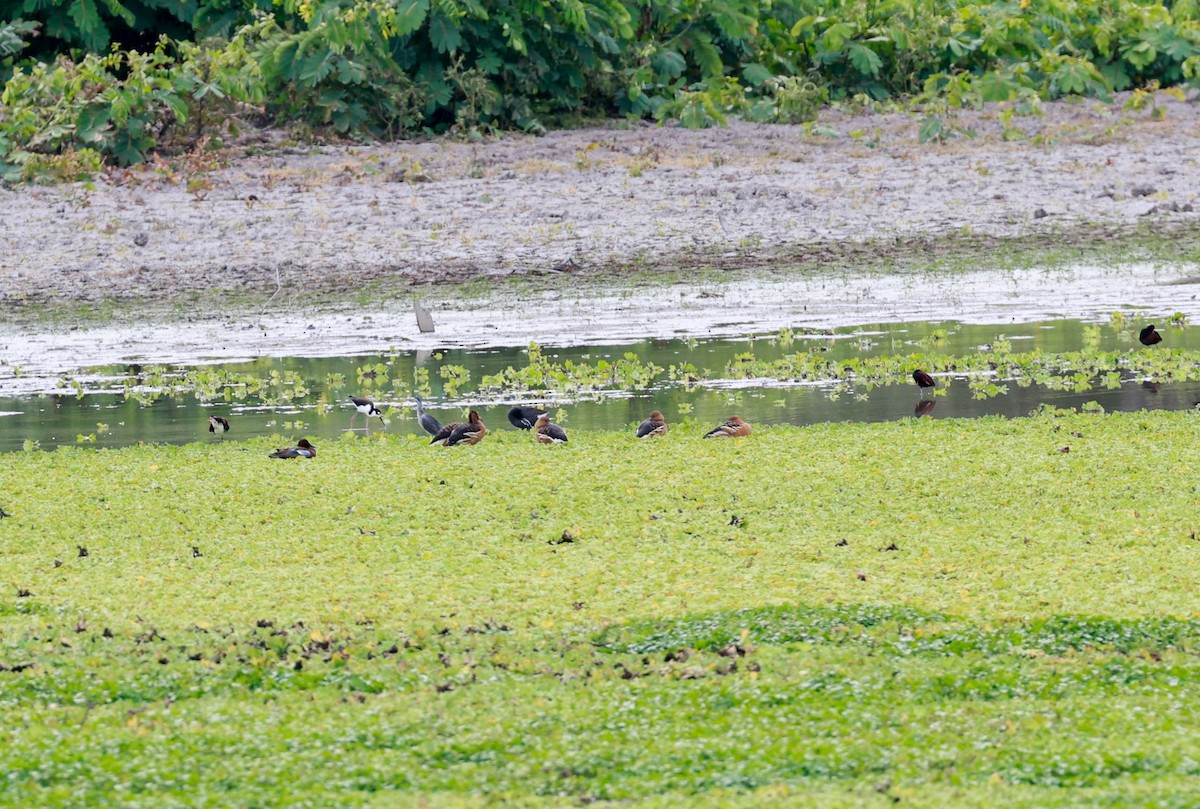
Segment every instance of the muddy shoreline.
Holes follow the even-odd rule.
[[[942,245],[983,258],[1014,243],[1094,245],[1144,233],[1197,237],[1200,227],[1200,104],[1159,94],[1163,117],[1087,101],[1047,103],[1041,115],[1012,118],[1023,137],[1007,141],[995,107],[960,113],[955,122],[977,134],[942,144],[919,144],[915,115],[825,113],[817,130],[736,123],[725,129],[695,131],[624,123],[534,137],[515,135],[474,143],[444,140],[376,145],[294,146],[279,132],[252,133],[220,154],[220,167],[201,172],[200,161],[109,173],[90,189],[80,185],[0,190],[0,307],[9,312],[31,303],[172,299],[190,293],[290,293],[298,296],[351,291],[367,285],[401,294],[412,286],[504,278],[562,276],[615,277],[707,267],[738,270],[788,264],[852,264],[861,259],[935,255]]]

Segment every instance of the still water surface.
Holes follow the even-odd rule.
[[[525,349],[502,348],[327,358],[267,357],[218,367],[259,377],[292,371],[303,379],[308,393],[283,404],[250,396],[243,399],[203,401],[191,394],[173,394],[150,401],[125,396],[123,380],[150,371],[144,364],[81,369],[82,394],[48,378],[40,395],[0,396],[0,452],[20,449],[28,439],[45,448],[61,445],[113,447],[145,442],[178,443],[208,439],[207,416],[226,415],[233,425],[227,441],[263,434],[330,440],[347,430],[352,414],[349,395],[370,395],[389,413],[389,433],[419,432],[411,410],[415,379],[428,372],[427,409],[443,422],[464,419],[466,408],[475,407],[492,429],[510,429],[504,414],[515,403],[550,405],[565,428],[624,429],[659,408],[671,423],[691,418],[703,424],[717,423],[735,412],[755,424],[809,424],[830,421],[885,421],[915,416],[920,394],[913,384],[834,393],[832,386],[725,380],[691,386],[663,381],[646,390],[603,390],[566,400],[534,391],[499,394],[474,392],[481,376],[529,363]],[[820,347],[833,359],[928,352],[930,335],[945,333],[934,350],[947,355],[970,353],[1001,337],[1011,341],[1013,351],[1069,352],[1082,347],[1084,323],[1076,319],[1002,326],[925,323],[871,325],[816,334],[797,334],[790,344],[771,335],[704,341],[644,341],[617,346],[545,347],[542,352],[556,361],[593,362],[618,359],[628,352],[663,367],[689,362],[717,377],[736,354],[749,351],[766,360]],[[1067,391],[1010,385],[1008,394],[977,400],[962,379],[938,380],[948,390],[923,414],[933,418],[1025,415],[1040,406],[1077,407],[1094,401],[1107,410],[1186,409],[1200,400],[1200,383],[1158,386],[1131,377],[1117,390]],[[1200,329],[1163,329],[1170,346],[1200,349]],[[439,370],[452,365],[467,368],[471,381],[450,396]],[[1102,328],[1101,349],[1130,348],[1129,336],[1106,324]],[[373,379],[362,379],[359,370],[379,363],[386,369]],[[374,419],[372,433],[382,428]]]

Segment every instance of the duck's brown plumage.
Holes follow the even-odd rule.
[[[470,445],[478,443],[487,433],[487,429],[478,413],[472,409],[469,415],[469,422],[456,428],[445,440],[445,446],[453,446],[461,444]]]
[[[708,433],[704,436],[705,438],[726,437],[741,437],[750,435],[752,430],[751,425],[737,416],[732,416],[731,418]]]
[[[568,439],[564,430],[558,425],[551,423],[548,414],[543,414],[537,418],[534,427],[534,432],[538,442],[548,444],[556,444],[567,443]]]
[[[649,416],[637,429],[637,438],[641,438],[662,436],[669,430],[661,411],[652,411]]]
[[[455,430],[467,425],[458,421],[442,426],[438,432],[434,434],[430,444],[439,444],[446,446],[448,440]]]

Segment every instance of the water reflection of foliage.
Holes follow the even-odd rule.
[[[645,389],[658,379],[664,369],[650,361],[644,362],[635,352],[627,352],[619,359],[613,362],[602,359],[593,363],[568,360],[557,363],[546,357],[538,343],[531,343],[528,350],[529,363],[521,368],[508,367],[499,373],[482,376],[480,388],[498,390],[545,390],[567,393],[608,388],[636,390]]]
[[[1007,342],[996,341],[991,350],[956,356],[920,353],[830,360],[820,351],[799,352],[779,359],[761,360],[751,352],[739,353],[724,369],[725,378],[744,380],[755,379],[834,384],[847,383],[864,386],[868,391],[876,385],[908,384],[910,372],[919,368],[931,373],[967,377],[970,388],[980,398],[1005,394],[1009,386],[996,383],[1003,380],[1024,388],[1036,384],[1051,390],[1071,390],[1082,392],[1096,388],[1116,389],[1125,375],[1148,377],[1167,382],[1182,382],[1200,379],[1200,352],[1184,350],[1146,350],[1102,351],[1091,349],[1075,352],[1010,352]]]
[[[163,366],[154,366],[143,369],[142,373],[124,378],[122,382],[124,398],[146,405],[164,398],[180,398],[191,395],[202,401],[239,402],[252,398],[265,404],[282,406],[307,397],[312,390],[301,374],[290,370],[272,370],[264,375],[232,371],[216,367],[202,367],[181,371]]]
[[[382,363],[356,367],[358,388],[370,396],[372,390],[430,396],[432,376],[436,376],[444,396],[539,392],[583,398],[609,391],[643,391],[656,387],[692,388],[724,381],[760,381],[773,384],[821,386],[831,399],[850,394],[861,400],[877,386],[908,385],[913,369],[923,369],[939,377],[938,390],[964,381],[974,398],[985,399],[1008,394],[1010,387],[1026,388],[1034,385],[1057,391],[1115,390],[1129,377],[1176,383],[1200,380],[1200,350],[1135,347],[1105,352],[1098,347],[1097,329],[1087,327],[1080,351],[1058,352],[1041,351],[1013,352],[1011,342],[1001,337],[973,352],[960,354],[923,351],[872,356],[836,357],[823,346],[779,356],[759,356],[754,349],[738,352],[716,369],[702,368],[686,359],[663,367],[631,350],[614,359],[555,359],[535,343],[528,346],[528,363],[477,376],[465,364],[442,364],[432,375],[427,368],[414,368],[412,382]],[[236,371],[216,366],[183,369],[149,365],[118,381],[125,398],[144,405],[191,395],[203,402],[256,402],[269,406],[290,406],[318,392],[324,403],[344,390],[349,381],[342,373],[313,374],[310,380],[297,370]],[[82,398],[88,391],[85,375],[60,377],[59,388]],[[927,349],[932,341],[922,341],[921,347]]]

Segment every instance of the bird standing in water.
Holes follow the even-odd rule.
[[[422,399],[415,396],[416,402],[417,419],[420,426],[431,435],[437,435],[442,428],[436,418],[424,412]]]
[[[662,436],[668,431],[668,427],[661,412],[656,410],[651,412],[649,416],[637,429],[637,438],[642,439],[652,437]]]
[[[550,444],[560,444],[569,442],[567,436],[564,430],[558,425],[551,423],[548,414],[542,413],[536,420],[533,426],[536,438],[539,443]]]
[[[1156,330],[1155,325],[1151,324],[1142,329],[1139,334],[1139,341],[1146,346],[1152,346],[1162,341],[1162,336]]]
[[[917,384],[921,391],[921,396],[924,397],[925,390],[935,388],[935,381],[928,373],[922,370],[915,370],[912,375],[913,380]]]
[[[221,435],[230,430],[230,425],[227,418],[219,416],[210,416],[208,420],[208,431],[217,435]]]
[[[533,428],[535,423],[539,417],[547,412],[535,407],[531,407],[517,406],[510,409],[507,415],[508,419],[513,426],[519,429],[529,430]]]
[[[274,458],[287,459],[300,457],[309,458],[315,458],[316,454],[316,448],[306,439],[301,439],[298,443],[296,447],[282,448],[276,450],[268,456]]]
[[[383,415],[372,400],[367,398],[351,396],[350,399],[356,409],[356,413],[352,415],[349,429],[353,429],[353,425],[358,413],[364,415],[365,430],[369,433],[369,420],[371,416],[378,417],[383,423]]]
[[[703,438],[732,437],[740,437],[749,436],[752,431],[751,425],[737,416],[732,416],[728,420],[706,434]]]
[[[487,429],[478,413],[473,409],[469,415],[469,422],[455,428],[445,440],[444,446],[471,445],[478,443],[487,434]]]

